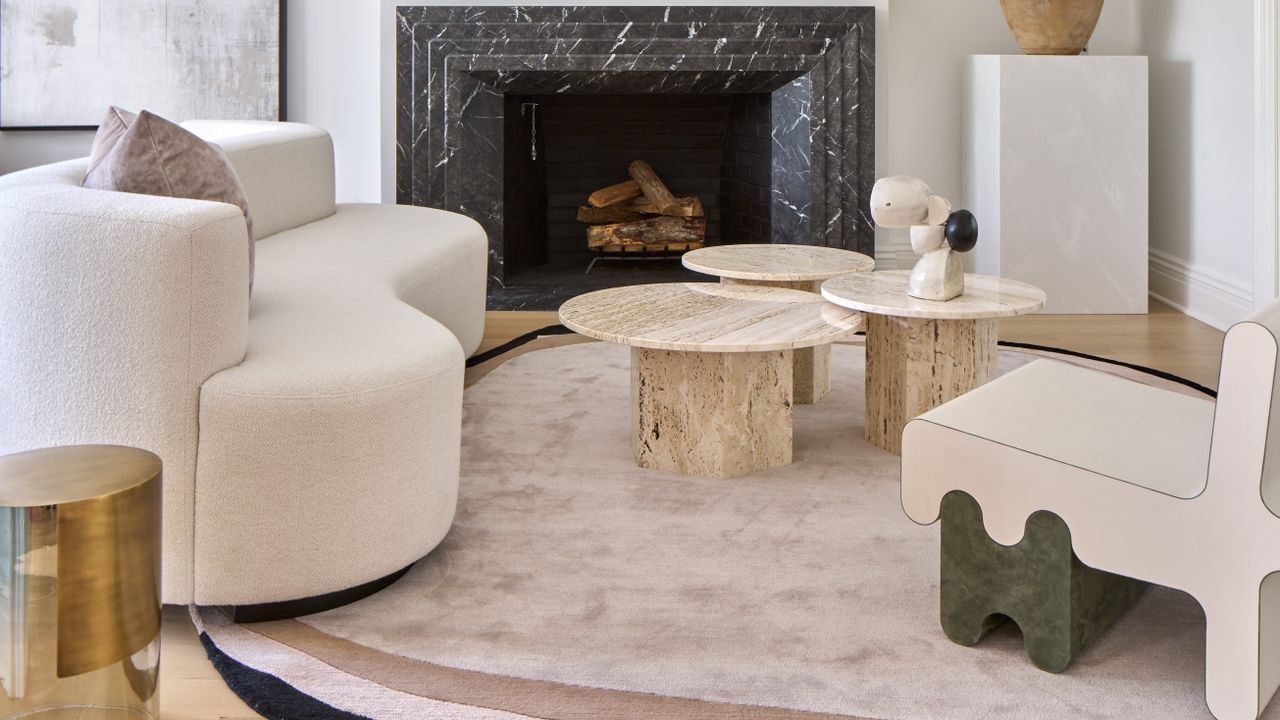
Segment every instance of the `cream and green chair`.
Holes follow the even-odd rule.
[[[1070,633],[1095,634],[1119,613],[1097,605],[1111,596],[1110,592],[1088,597],[1088,582],[1113,582],[1114,575],[1183,590],[1201,602],[1206,618],[1206,700],[1218,720],[1251,720],[1260,714],[1280,686],[1280,527],[1280,412],[1272,414],[1280,388],[1280,302],[1233,327],[1225,339],[1218,402],[1050,361],[1035,362],[910,422],[904,432],[902,491],[905,512],[917,523],[949,522],[945,504],[960,516],[967,508],[969,524],[981,523],[990,539],[1009,550],[1023,549],[999,579],[982,576],[990,561],[955,553],[944,570],[976,587],[1004,583],[1007,596],[1054,587],[1069,597],[1043,598],[1038,610],[1018,618],[1029,644],[1071,644]],[[1060,574],[1072,572],[1074,560],[1105,575],[1078,584]],[[1060,522],[1062,532],[1044,534],[1036,525]],[[979,603],[968,609],[944,606],[943,612],[981,612]],[[1018,614],[988,604],[991,616]],[[972,627],[974,617],[952,619]],[[1018,588],[1019,571],[1028,583]]]

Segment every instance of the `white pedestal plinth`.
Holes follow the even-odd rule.
[[[973,211],[981,227],[980,242],[971,257],[972,271],[1032,283],[1048,293],[1047,313],[1144,314],[1148,305],[1149,181],[1148,63],[1146,57],[1052,57],[1048,56],[971,56],[967,72],[966,183],[964,206]]]

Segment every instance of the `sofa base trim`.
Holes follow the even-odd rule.
[[[230,606],[226,608],[235,623],[252,623],[278,621],[323,612],[347,605],[370,596],[388,587],[405,575],[413,567],[413,563],[386,576],[352,588],[316,596],[294,600],[248,605]]]

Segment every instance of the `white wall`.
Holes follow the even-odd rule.
[[[10,172],[52,162],[87,156],[92,139],[92,133],[80,131],[0,131],[0,175]]]
[[[379,4],[370,0],[288,0],[287,65],[287,111],[289,119],[323,127],[332,134],[335,144],[338,202],[381,202],[381,120],[382,116],[379,11]]]
[[[1138,48],[1150,57],[1152,109],[1152,293],[1192,315],[1221,328],[1240,319],[1254,308],[1254,216],[1254,37],[1252,0],[1140,0],[1137,10]]]
[[[888,0],[888,36],[878,57],[878,101],[888,110],[877,130],[887,142],[879,167],[878,175],[907,174],[920,176],[938,193],[959,203],[963,198],[964,97],[964,74],[968,55],[1021,53],[995,0]],[[1133,0],[1111,0],[1106,3],[1089,51],[1094,55],[1135,53]],[[896,233],[893,242],[895,253],[903,263],[915,262],[904,234]]]

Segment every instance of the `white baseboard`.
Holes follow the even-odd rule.
[[[893,248],[877,247],[875,253],[875,270],[892,270],[897,269],[897,262],[896,253]]]
[[[1152,249],[1150,253],[1150,293],[1152,297],[1194,318],[1221,330],[1225,330],[1254,311],[1254,290],[1251,285],[1210,270],[1199,268],[1161,251]]]
[[[1254,289],[1250,284],[1213,271],[1195,267],[1185,261],[1158,250],[1151,250],[1149,261],[1149,292],[1153,298],[1193,318],[1224,331],[1237,322],[1254,312]],[[915,259],[909,243],[891,242],[877,248],[877,269],[888,270],[912,267]]]
[[[913,267],[916,259],[909,242],[887,239],[877,243],[876,256],[876,270],[894,270],[909,269]]]

